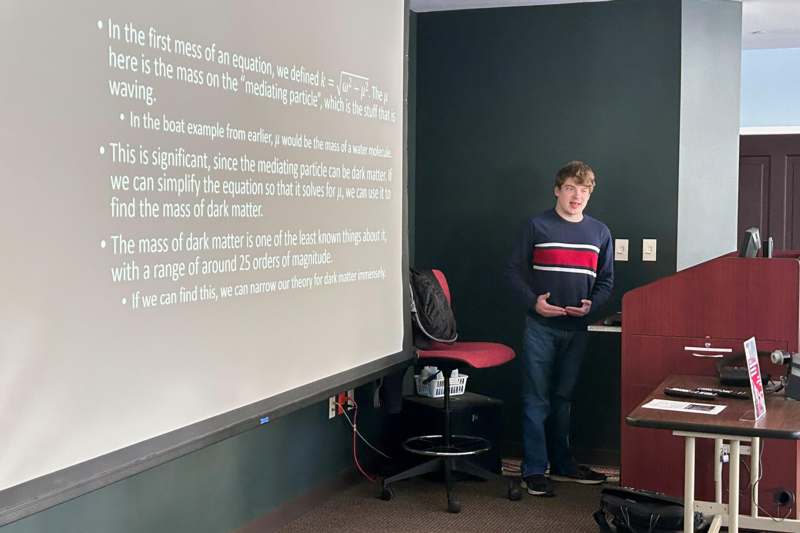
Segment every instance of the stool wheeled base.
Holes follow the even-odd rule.
[[[439,471],[444,472],[447,495],[447,511],[453,513],[458,513],[461,509],[461,503],[453,496],[452,485],[452,472],[458,472],[465,473],[483,480],[496,480],[504,477],[468,461],[465,457],[484,452],[490,449],[490,445],[487,440],[479,437],[460,435],[453,435],[448,439],[440,435],[430,435],[410,438],[403,443],[403,447],[412,454],[431,456],[435,458],[387,478],[382,481],[380,498],[384,500],[391,500],[394,494],[390,484],[401,480]],[[510,500],[515,501],[521,499],[521,492],[515,480],[509,478],[507,496]]]

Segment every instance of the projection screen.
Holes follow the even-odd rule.
[[[0,330],[0,496],[32,480],[337,375],[402,354],[404,327],[404,2],[374,0],[266,2],[159,2],[10,0],[1,3],[0,62],[5,79],[0,88],[3,122],[0,135],[3,187],[0,204],[3,249]]]

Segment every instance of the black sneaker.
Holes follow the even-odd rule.
[[[551,480],[560,481],[574,482],[580,484],[595,485],[604,483],[607,479],[605,475],[595,471],[583,465],[578,465],[576,471],[571,473],[566,474],[551,472],[549,476]]]
[[[522,479],[521,486],[523,489],[527,489],[528,493],[535,496],[546,497],[551,497],[555,496],[552,485],[547,477],[542,474],[537,474],[529,476]]]

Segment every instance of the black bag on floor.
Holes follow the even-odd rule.
[[[659,493],[620,487],[605,487],[601,491],[600,509],[592,515],[602,531],[622,533],[670,533],[683,531],[683,518],[684,506],[682,501]],[[694,532],[705,532],[709,525],[700,512],[694,512]]]

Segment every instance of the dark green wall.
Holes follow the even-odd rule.
[[[1,533],[219,533],[236,529],[353,468],[351,431],[342,418],[327,419],[327,399],[260,427],[14,523],[0,528]],[[372,408],[373,384],[368,384],[355,391],[360,408],[358,425],[360,431],[375,444],[387,449],[388,443],[382,443],[390,429],[381,409]],[[409,30],[409,161],[414,162],[415,115],[414,111],[416,15],[412,13]],[[361,445],[360,461],[376,469],[382,468],[376,456]],[[409,163],[409,188],[413,185],[414,165]]]
[[[608,308],[617,310],[624,291],[675,271],[680,102],[681,0],[621,0],[605,3],[475,10],[419,14],[418,23],[417,141],[415,265],[443,267],[453,287],[455,311],[462,339],[499,340],[519,350],[523,315],[511,302],[501,272],[523,219],[553,206],[553,175],[564,162],[579,158],[595,167],[599,183],[586,212],[607,223],[615,237],[630,238],[630,263],[617,263],[616,289]],[[475,374],[470,387],[506,400],[506,433],[511,443],[518,443],[520,409],[517,365]],[[589,345],[589,364],[606,365],[602,358],[611,357],[618,364],[619,352],[609,354],[606,341]],[[641,263],[641,238],[658,238],[658,263]],[[618,381],[615,390],[597,382],[600,403],[605,392],[618,395]],[[613,409],[615,400],[608,396],[608,408]]]
[[[223,532],[229,531],[275,508],[281,503],[306,493],[317,484],[334,478],[352,463],[350,432],[342,417],[328,421],[327,401],[308,407],[253,430],[201,450],[9,525],[0,529],[4,533],[100,533],[116,532],[135,533]],[[359,405],[370,406],[366,396]],[[367,418],[374,417],[374,410],[368,409]],[[375,421],[365,424],[362,430],[375,425]]]

